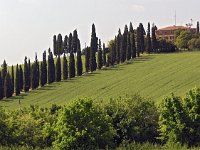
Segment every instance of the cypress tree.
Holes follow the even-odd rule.
[[[80,41],[78,38],[78,42],[77,45],[78,43],[77,49],[78,47],[77,54],[77,63],[76,61],[77,65],[77,76],[81,76],[83,71],[82,64],[81,52]]]
[[[105,43],[103,43],[103,66],[106,66],[106,54]]]
[[[53,55],[49,47],[48,53],[49,51],[48,60],[48,84],[53,83],[55,80],[55,68]]]
[[[98,41],[97,43],[98,39],[96,36],[95,26],[93,23],[92,28],[91,40],[90,51],[90,70],[91,72],[95,71],[97,66],[96,61],[96,54],[98,47]]]
[[[109,67],[111,63],[110,62],[111,58],[110,57],[110,52],[107,56],[106,67]]]
[[[113,66],[115,62],[116,57],[116,53],[115,44],[116,39],[113,41],[111,41],[110,46],[110,50],[109,54],[110,60],[109,58],[110,65],[112,65]]]
[[[90,68],[90,49],[88,46],[85,51],[85,64],[86,72],[89,72]]]
[[[157,52],[157,42],[155,30],[156,32],[157,28],[154,24],[152,27],[152,46],[153,52]]]
[[[43,78],[44,74],[44,66],[42,61],[40,64],[40,84],[42,88],[45,84],[44,81],[44,76]]]
[[[20,78],[19,72],[19,68],[17,63],[16,69],[15,82],[15,90],[16,96],[20,94],[20,79],[19,76]]]
[[[73,53],[77,53],[78,45],[78,37],[77,30],[75,30],[73,31],[72,44],[72,49]]]
[[[3,85],[1,70],[0,73],[0,100],[3,99],[4,95],[4,87],[3,89],[4,83]]]
[[[196,33],[199,34],[199,21],[197,22]]]
[[[29,58],[28,63],[28,75],[29,77],[27,81],[28,81],[29,89],[31,88],[31,63]]]
[[[73,51],[70,52],[69,63],[69,78],[71,78],[75,77],[75,61]]]
[[[56,45],[57,43],[56,47],[57,45],[57,55],[62,55],[63,53],[63,44],[62,35],[60,34],[58,34],[57,40]]]
[[[102,54],[101,41],[99,38],[99,42],[98,55],[98,69],[101,69],[103,65]]]
[[[126,56],[126,59],[129,60],[131,59],[131,46],[130,37],[130,33],[128,33],[127,42]]]
[[[126,56],[127,42],[128,32],[128,28],[126,24],[125,27],[123,35],[122,47],[121,52],[121,61],[122,63],[126,60]]]
[[[122,39],[121,30],[119,29],[116,41],[116,61],[118,65],[120,62],[120,55],[121,49]]]
[[[2,81],[4,85],[4,81],[7,73],[7,64],[5,60],[4,59],[2,66]],[[3,85],[3,87],[4,87],[4,86]]]
[[[65,54],[69,53],[68,46],[68,36],[66,35],[64,39],[63,46],[63,50]]]
[[[59,54],[56,62],[56,80],[57,82],[61,81],[61,65],[60,56]]]
[[[58,53],[57,48],[57,44],[56,35],[54,35],[53,38],[53,52],[56,57]]]
[[[145,32],[142,22],[141,24],[140,22],[139,27],[140,33],[139,31],[140,35],[139,34],[140,38],[140,42],[141,46],[140,45],[141,49],[141,54],[142,52],[142,55],[145,50],[145,39],[144,38]]]
[[[36,53],[35,60],[35,70],[36,68],[35,73],[36,81],[35,79],[36,83],[35,82],[36,85],[36,89],[39,85],[40,75],[39,71],[40,73],[39,68],[39,63],[37,58],[37,54]]]
[[[147,37],[147,52],[150,53],[152,52],[151,37],[150,36],[150,23],[148,23]]]
[[[131,49],[131,54],[132,58],[136,58],[136,51],[135,38],[135,34],[133,28],[132,23],[130,23],[130,30],[129,28],[130,35]]]
[[[43,54],[43,59],[42,63],[43,67],[42,66],[43,70],[43,84],[45,85],[47,82],[47,64],[46,55],[46,51],[44,51]]]
[[[63,80],[69,79],[68,78],[68,64],[67,59],[65,55],[65,54],[64,52],[63,61]]]
[[[30,91],[29,90],[29,79],[30,81],[29,76],[29,70],[27,62],[27,57],[25,57],[24,62],[24,92]]]
[[[14,66],[12,65],[11,75],[12,87],[12,93],[14,93]]]
[[[19,67],[19,86],[21,92],[23,89],[23,72],[21,64]]]
[[[37,66],[35,61],[32,65],[31,74],[31,86],[32,90],[36,89],[37,87],[37,76],[36,78],[37,74],[36,76],[37,72]]]
[[[68,52],[69,54],[72,50],[72,33],[69,34],[68,45]]]
[[[12,93],[13,95],[12,90],[12,81],[9,73],[9,71],[6,75],[4,83],[4,94],[6,98],[12,97]]]
[[[137,57],[141,56],[140,55],[141,49],[141,45],[140,34],[140,30],[138,26],[137,29]]]

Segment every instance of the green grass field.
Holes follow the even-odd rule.
[[[37,104],[43,107],[49,106],[52,104],[59,104],[57,105],[65,104],[70,101],[77,97],[90,97],[94,98],[98,100],[107,100],[112,97],[113,98],[121,96],[128,94],[130,95],[136,93],[138,93],[153,100],[158,103],[162,100],[163,96],[168,96],[173,92],[177,95],[184,96],[186,92],[190,89],[194,87],[200,87],[200,52],[182,52],[184,53],[164,54],[160,54],[144,55],[136,60],[130,63],[126,64],[122,64],[118,66],[104,70],[99,70],[93,73],[89,74],[69,80],[51,84],[25,94],[21,94],[21,96],[14,97],[1,101],[0,102],[0,106],[11,109],[15,109],[19,108],[19,99],[21,99],[21,107],[29,106],[31,104]]]

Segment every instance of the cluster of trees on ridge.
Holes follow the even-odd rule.
[[[0,108],[0,145],[14,146],[27,146],[30,148],[49,148],[47,147],[58,149],[105,149],[109,148],[114,149],[122,144],[135,143],[143,143],[148,142],[152,144],[164,146],[169,145],[176,144],[181,146],[185,145],[189,148],[197,146],[200,146],[200,89],[194,88],[187,93],[185,98],[174,96],[164,98],[160,105],[156,106],[152,101],[137,95],[115,98],[104,103],[96,102],[89,98],[83,98],[74,100],[73,103],[65,106],[60,106],[54,105],[50,108],[40,108],[37,106],[32,106],[18,110],[6,111]]]
[[[6,61],[4,60],[0,74],[0,99],[12,97],[15,92],[15,95],[19,95],[21,91],[27,92],[31,89],[33,90],[48,83],[49,84],[70,78],[74,78],[76,75],[80,77],[83,73],[82,54],[80,40],[79,41],[77,30],[73,30],[73,34],[71,33],[63,39],[61,34],[55,35],[53,37],[53,53],[50,48],[49,47],[48,54],[48,60],[46,51],[44,51],[43,56],[43,60],[39,62],[36,54],[34,63],[31,63],[25,56],[24,62],[24,66],[16,64],[15,73],[12,65],[11,75],[8,71]],[[92,24],[92,30],[90,47],[86,47],[84,50],[85,58],[85,64],[86,72],[92,72],[97,69],[101,69],[103,66],[108,67],[117,64],[125,62],[140,56],[140,54],[145,52],[150,53],[155,52],[174,52],[176,49],[174,45],[166,41],[162,40],[160,41],[156,39],[155,30],[156,32],[157,28],[154,24],[150,30],[150,22],[148,25],[147,34],[145,31],[142,23],[141,22],[135,31],[133,28],[132,23],[130,23],[129,30],[127,25],[125,25],[124,32],[122,35],[120,28],[117,36],[109,42],[108,50],[107,51],[104,43],[102,48],[101,40],[97,38],[95,26],[96,25]],[[58,58],[55,64],[54,62],[54,58],[53,54]],[[66,56],[66,55],[70,54],[69,55],[69,63]],[[75,53],[78,60],[75,63]],[[61,67],[61,60],[63,63]],[[61,54],[63,56],[61,59]]]

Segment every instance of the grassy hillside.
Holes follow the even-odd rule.
[[[139,93],[143,96],[151,98],[158,103],[164,97],[162,96],[170,95],[172,91],[176,94],[184,96],[183,95],[190,89],[196,86],[200,88],[200,52],[187,52],[183,53],[165,54],[160,54],[144,55],[140,58],[133,62],[128,64],[123,64],[110,69],[97,71],[91,74],[88,74],[71,80],[63,81],[59,83],[54,83],[30,92],[26,94],[2,101],[0,101],[0,106],[8,108],[15,109],[19,107],[19,99],[21,99],[21,107],[27,106],[31,104],[37,104],[41,106],[49,106],[54,103],[57,104],[64,104],[72,100],[76,97],[83,97],[87,96],[92,97],[98,100],[106,100],[112,97],[117,97],[121,95]]]

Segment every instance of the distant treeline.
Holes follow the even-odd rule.
[[[73,78],[76,76],[81,76],[83,73],[83,68],[82,55],[85,54],[85,72],[92,72],[103,67],[107,67],[112,66],[116,64],[123,63],[130,60],[140,56],[140,54],[145,52],[150,53],[169,52],[173,52],[177,49],[173,44],[163,40],[160,41],[156,39],[155,30],[156,32],[157,28],[154,24],[150,30],[150,23],[148,23],[148,29],[146,34],[142,23],[134,30],[131,22],[128,30],[128,25],[125,25],[124,33],[122,35],[120,28],[117,36],[109,42],[108,49],[103,42],[103,49],[102,47],[101,40],[97,38],[95,26],[96,25],[92,24],[92,30],[90,46],[85,48],[81,51],[81,45],[78,36],[77,30],[75,30],[63,39],[61,34],[55,35],[53,37],[53,53],[49,47],[48,53],[48,57],[46,51],[44,51],[43,56],[43,60],[39,63],[36,53],[35,60],[32,64],[30,60],[25,57],[23,66],[17,64],[14,72],[14,66],[12,66],[11,75],[8,71],[6,61],[4,60],[0,74],[0,99],[8,98],[14,95],[19,95],[21,91],[27,92],[31,89],[33,90],[41,86],[55,82],[58,82],[62,80],[66,80],[69,78]],[[69,62],[66,58],[69,53]],[[53,55],[55,55],[57,59],[55,60]],[[75,56],[77,57],[76,62],[75,61]],[[61,67],[61,60],[63,65]]]
[[[153,145],[160,145],[160,147],[168,145],[175,145],[191,147],[200,146],[200,89],[195,88],[189,91],[184,99],[173,95],[165,98],[158,107],[151,101],[138,95],[115,98],[103,103],[101,102],[96,102],[92,99],[88,98],[80,98],[73,101],[73,103],[65,106],[60,106],[54,105],[50,108],[41,108],[37,106],[32,106],[19,110],[7,111],[0,109],[0,145],[15,146],[27,146],[30,148],[40,148],[67,149],[114,149],[119,146],[122,145],[126,147],[129,143],[138,143],[142,144],[147,142]]]

